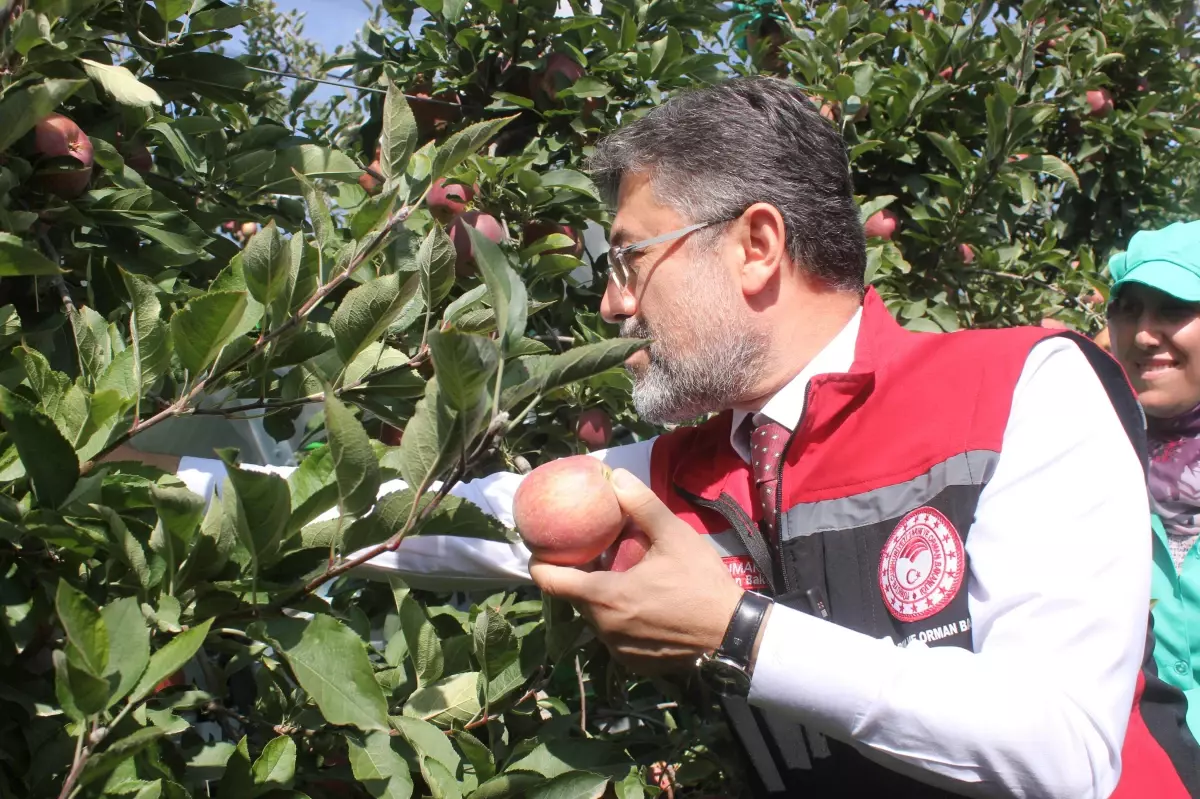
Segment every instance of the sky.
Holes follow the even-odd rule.
[[[287,11],[295,9],[305,13],[304,34],[331,51],[338,45],[350,43],[370,16],[367,7],[359,0],[276,0],[280,10]]]

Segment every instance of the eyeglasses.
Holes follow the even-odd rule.
[[[737,217],[732,217],[724,219],[695,224],[648,239],[619,247],[610,248],[609,255],[610,274],[619,290],[624,290],[631,279],[636,273],[630,265],[627,258],[628,254],[659,244],[675,240],[693,232],[718,224],[731,221]]]

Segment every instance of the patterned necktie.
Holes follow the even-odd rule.
[[[751,461],[764,528],[772,545],[776,542],[776,514],[778,481],[780,462],[790,434],[787,428],[761,415],[756,415],[753,420],[758,424],[754,428],[750,438]]]

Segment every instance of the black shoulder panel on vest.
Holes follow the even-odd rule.
[[[1148,447],[1144,412],[1121,366],[1106,352],[1085,336],[1072,332],[1066,332],[1049,338],[1064,337],[1075,343],[1087,359],[1103,385],[1138,456],[1144,473],[1148,470]]]

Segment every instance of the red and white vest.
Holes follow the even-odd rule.
[[[652,453],[652,488],[678,516],[709,538],[744,586],[774,596],[777,601],[871,636],[901,643],[916,638],[931,646],[972,647],[965,549],[980,496],[998,463],[1015,388],[1031,348],[1054,332],[1036,328],[968,331],[940,335],[916,333],[900,328],[873,290],[867,290],[853,366],[848,373],[816,376],[808,387],[804,411],[782,459],[777,511],[778,550],[764,545],[751,470],[729,443],[730,413],[658,438]],[[722,704],[752,768],[758,796],[841,796],[934,797],[951,795],[878,765],[850,747],[764,713],[735,698]],[[1196,742],[1173,714],[1184,700],[1147,672],[1143,676],[1160,705],[1135,707],[1122,782],[1167,779],[1200,795]],[[1099,376],[1144,464],[1146,450],[1142,414],[1119,366],[1085,338],[1074,336]],[[917,571],[903,569],[921,556],[934,559]]]

